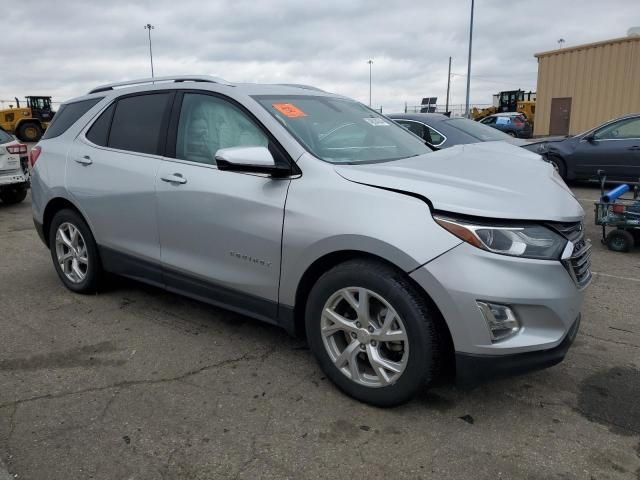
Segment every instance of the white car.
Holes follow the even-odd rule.
[[[27,146],[17,141],[11,135],[0,129],[0,200],[6,204],[13,204],[22,202],[25,198],[30,184],[30,176],[28,164]]]

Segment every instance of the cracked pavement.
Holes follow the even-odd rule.
[[[594,243],[594,281],[587,294],[580,333],[564,362],[548,370],[488,384],[470,392],[444,385],[422,393],[411,403],[388,411],[367,406],[345,397],[324,378],[302,340],[289,338],[283,331],[251,319],[128,280],[114,279],[106,291],[96,296],[79,296],[65,290],[55,273],[48,253],[32,228],[29,197],[22,205],[0,207],[0,479],[84,479],[337,478],[640,479],[640,248],[630,254],[613,254],[599,244],[599,232],[593,224],[591,201],[598,196],[597,188],[582,185],[574,188],[587,213],[586,228]]]

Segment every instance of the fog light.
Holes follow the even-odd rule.
[[[497,342],[508,338],[514,335],[519,331],[521,327],[513,310],[507,306],[480,301],[476,302],[488,326],[492,342]]]

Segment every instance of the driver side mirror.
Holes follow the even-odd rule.
[[[219,170],[254,173],[265,173],[277,177],[287,176],[291,174],[291,168],[276,163],[268,148],[259,146],[254,146],[250,147],[235,147],[220,149],[216,152],[215,157],[216,163]]]
[[[590,143],[594,143],[596,139],[594,134],[592,133],[591,133],[584,137],[583,138],[584,140]]]

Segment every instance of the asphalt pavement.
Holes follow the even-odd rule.
[[[587,212],[588,235],[594,242],[594,279],[586,294],[581,330],[565,361],[552,369],[487,384],[469,392],[444,385],[422,393],[408,405],[386,410],[363,405],[341,394],[321,373],[303,340],[291,338],[278,328],[129,280],[117,279],[100,295],[84,296],[67,292],[55,274],[49,254],[32,227],[30,198],[18,206],[0,205],[0,479],[250,479],[437,478],[460,479],[640,479],[640,249],[626,255],[609,252],[599,242],[599,231],[593,224],[592,201],[598,197],[598,189],[583,185],[573,189]]]

